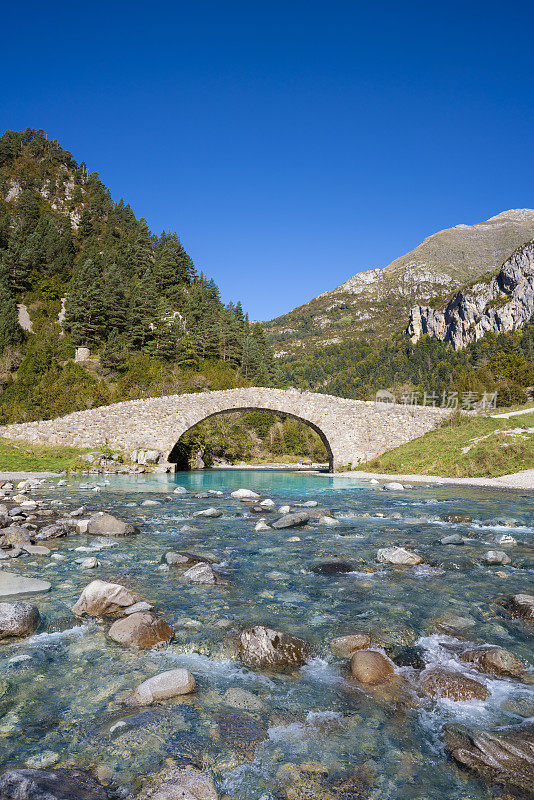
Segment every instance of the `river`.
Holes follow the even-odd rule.
[[[534,504],[532,494],[421,485],[403,492],[388,492],[356,478],[271,470],[212,470],[171,476],[69,479],[65,487],[51,482],[34,495],[73,508],[83,504],[91,512],[104,509],[139,526],[141,534],[111,542],[80,535],[59,540],[52,545],[61,559],[24,558],[10,562],[10,570],[52,581],[52,591],[35,599],[45,623],[39,632],[27,640],[0,645],[0,769],[34,763],[97,765],[112,783],[131,792],[137,778],[161,769],[168,759],[195,764],[211,772],[220,793],[234,800],[270,800],[314,796],[392,800],[484,800],[494,796],[486,785],[461,773],[442,749],[443,726],[453,721],[484,728],[520,723],[534,712],[534,686],[513,679],[478,676],[491,692],[485,701],[418,703],[363,690],[347,676],[347,663],[332,654],[328,642],[346,633],[365,632],[396,661],[398,671],[410,684],[421,664],[450,664],[472,676],[474,672],[458,659],[458,645],[489,643],[505,647],[527,662],[532,656],[527,627],[504,612],[501,599],[533,590]],[[93,578],[119,582],[139,591],[176,630],[174,641],[164,648],[138,652],[120,647],[106,638],[106,625],[94,620],[76,621],[69,609]],[[229,632],[260,623],[300,636],[310,643],[313,654],[304,667],[288,675],[250,670],[228,657]],[[252,489],[281,505],[316,500],[339,519],[337,526],[255,532],[258,516],[229,494],[239,486]],[[134,687],[149,676],[177,666],[188,667],[198,681],[196,694],[142,709],[125,708],[123,700]],[[161,559],[169,549],[193,552],[213,559],[227,582],[222,586],[190,585],[182,579],[183,570],[166,568]],[[377,548],[395,545],[415,549],[425,560],[421,566],[399,569],[376,561]],[[238,710],[225,702],[225,693],[236,686],[257,697],[254,711]],[[348,563],[350,571],[342,574],[317,574],[312,567],[332,559]],[[513,561],[508,565],[484,565],[483,554],[491,549],[505,549]],[[442,536],[458,532],[469,539],[462,546],[440,545]],[[208,506],[219,508],[223,515],[215,519],[193,518],[193,513]],[[80,569],[78,559],[95,554],[101,566],[89,571]],[[469,513],[472,523],[454,524],[443,521],[451,513]],[[518,544],[501,548],[494,539],[505,532],[515,538]],[[176,484],[187,487],[187,494],[173,494]],[[198,499],[194,492],[223,492]],[[142,506],[148,498],[160,504]]]

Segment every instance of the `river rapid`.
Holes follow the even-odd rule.
[[[443,727],[452,722],[485,729],[522,723],[534,715],[534,686],[527,681],[487,676],[459,660],[458,652],[470,643],[498,645],[532,663],[531,630],[524,621],[511,618],[501,603],[511,595],[533,592],[534,495],[448,486],[423,486],[396,492],[353,478],[268,470],[213,470],[172,476],[88,477],[59,486],[52,480],[31,495],[37,499],[62,503],[67,511],[84,504],[88,515],[103,509],[139,527],[141,534],[110,541],[81,534],[45,543],[61,558],[26,557],[10,560],[9,571],[51,581],[52,591],[33,597],[44,621],[33,637],[0,643],[0,770],[29,765],[75,765],[94,768],[125,797],[135,796],[139,780],[170,763],[193,763],[212,774],[219,793],[233,800],[269,800],[329,797],[382,800],[488,800],[501,791],[460,771],[443,749]],[[374,645],[385,650],[408,685],[424,664],[451,665],[487,685],[487,700],[432,702],[363,688],[348,677],[348,661],[334,656],[329,645],[333,638],[356,632],[368,633]],[[122,647],[105,636],[109,626],[99,619],[76,619],[70,610],[84,587],[94,578],[125,584],[151,602],[176,632],[171,644],[145,652]],[[312,655],[304,666],[288,674],[248,669],[231,656],[231,632],[262,624],[301,637],[311,644]],[[243,486],[275,501],[276,507],[314,500],[331,510],[340,524],[255,532],[259,516],[229,493]],[[143,708],[127,708],[123,700],[143,679],[175,667],[187,667],[196,678],[196,693]],[[213,559],[225,585],[192,585],[183,580],[183,570],[162,563],[166,551],[188,551]],[[414,568],[377,563],[377,549],[397,545],[416,551],[425,562]],[[228,703],[225,693],[232,688],[245,689],[257,698],[250,711]],[[351,570],[342,574],[320,574],[312,568],[333,560],[347,563]],[[490,549],[506,550],[512,563],[487,566],[482,557]],[[439,539],[455,532],[468,539],[461,545],[442,545]],[[445,516],[455,513],[470,514],[471,523],[445,523]],[[90,555],[98,557],[99,567],[84,571],[78,562]],[[192,516],[211,505],[223,513],[214,519]],[[494,544],[504,532],[518,541],[513,547]],[[178,484],[186,487],[186,494],[172,493]],[[281,515],[264,513],[267,524]]]

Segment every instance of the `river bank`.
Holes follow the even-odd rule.
[[[516,490],[534,490],[534,469],[527,469],[519,472],[492,478],[488,477],[477,477],[455,478],[421,474],[404,474],[369,472],[361,470],[335,473],[340,476],[359,476],[364,480],[374,480],[393,482],[413,482],[437,485],[454,485]]]

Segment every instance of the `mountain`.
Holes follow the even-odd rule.
[[[305,304],[263,325],[278,357],[298,357],[301,352],[362,338],[373,339],[385,339],[405,329],[412,307],[424,301],[433,306],[446,298],[454,290],[486,273],[496,271],[518,246],[534,238],[534,209],[516,209],[502,212],[486,221],[472,225],[460,224],[427,237],[418,247],[382,268],[369,269],[358,273],[333,290],[327,291]]]
[[[520,246],[504,264],[495,276],[481,279],[455,293],[443,309],[419,305],[412,308],[407,330],[412,342],[416,342],[425,334],[450,342],[455,349],[461,349],[485,336],[488,332],[497,333],[516,330],[527,324],[534,314],[534,241]]]

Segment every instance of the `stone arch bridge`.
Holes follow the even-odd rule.
[[[364,461],[422,435],[436,426],[452,412],[443,409],[427,407],[377,404],[371,401],[357,401],[316,393],[256,387],[251,387],[132,400],[74,413],[52,420],[0,426],[0,436],[34,443],[97,448],[107,443],[110,447],[126,453],[141,449],[159,450],[167,461],[179,438],[194,425],[212,416],[234,411],[260,410],[282,414],[301,420],[316,431],[326,446],[331,471]]]

